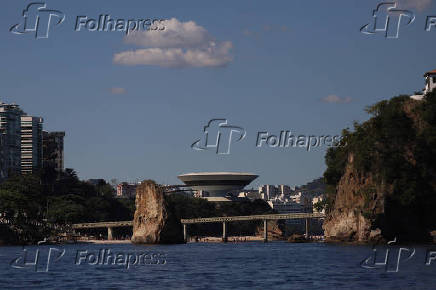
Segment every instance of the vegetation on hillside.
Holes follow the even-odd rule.
[[[89,222],[125,220],[132,220],[134,210],[134,201],[126,199],[115,199],[114,190],[110,185],[103,182],[95,186],[87,182],[79,180],[74,170],[68,169],[59,175],[48,169],[40,173],[31,175],[19,175],[11,177],[0,185],[0,211],[2,222],[0,226],[0,240],[7,242],[31,243],[47,237],[52,231],[49,224],[65,225],[82,222]]]
[[[354,124],[354,130],[345,129],[342,133],[343,138],[338,147],[330,148],[325,157],[327,168],[324,174],[326,184],[327,204],[327,211],[332,210],[336,195],[337,185],[344,173],[350,154],[354,157],[353,166],[363,176],[371,176],[375,182],[374,187],[363,189],[359,194],[383,188],[390,192],[379,193],[386,197],[385,204],[385,212],[383,216],[370,216],[388,236],[402,235],[408,237],[436,228],[436,212],[433,208],[436,204],[436,92],[427,95],[423,101],[413,101],[407,96],[400,96],[380,102],[365,109],[372,116],[368,121]]]

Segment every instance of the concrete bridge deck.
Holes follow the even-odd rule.
[[[133,226],[133,221],[118,221],[116,222],[105,222],[89,223],[85,223],[73,224],[72,227],[74,229],[81,229],[100,228],[120,227],[126,227]]]
[[[289,213],[287,214],[273,214],[261,215],[241,216],[219,217],[203,218],[185,219],[181,219],[181,224],[194,224],[203,223],[224,222],[240,221],[255,220],[273,220],[292,219],[296,219],[319,218],[325,218],[325,214],[317,213]]]

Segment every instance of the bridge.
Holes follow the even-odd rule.
[[[107,222],[87,223],[73,224],[72,227],[73,230],[85,229],[106,228],[107,228],[108,234],[108,240],[112,240],[113,238],[113,228],[116,227],[132,227],[133,225],[133,221],[119,221],[115,222]]]
[[[237,221],[248,221],[263,220],[264,224],[264,242],[268,241],[267,229],[268,231],[267,222],[269,220],[277,220],[300,219],[305,219],[306,237],[309,237],[309,219],[318,218],[325,218],[325,214],[319,213],[288,213],[284,214],[273,214],[261,215],[239,216],[214,217],[204,218],[184,219],[180,219],[183,226],[184,239],[186,243],[188,239],[188,224],[215,223],[223,223],[223,231],[222,238],[224,242],[227,242],[227,223]],[[113,240],[113,233],[112,229],[115,227],[129,227],[133,226],[133,221],[119,221],[117,222],[106,222],[90,223],[72,224],[72,229],[108,228],[108,240]]]
[[[316,218],[325,218],[325,214],[319,213],[289,213],[285,214],[275,214],[259,215],[241,216],[219,217],[204,218],[184,219],[180,219],[183,226],[184,237],[185,243],[188,239],[187,225],[189,224],[210,223],[223,222],[223,231],[222,238],[223,242],[227,242],[227,223],[235,221],[246,221],[263,220],[264,224],[264,235],[263,239],[266,243],[268,240],[268,231],[267,220],[277,220],[300,219],[305,219],[305,228],[306,232],[304,236],[309,237],[309,219]]]

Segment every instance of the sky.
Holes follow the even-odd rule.
[[[435,69],[436,26],[430,31],[425,30],[427,16],[436,15],[436,3],[431,0],[399,0],[396,8],[413,12],[416,18],[407,26],[407,19],[401,19],[398,38],[386,38],[383,32],[364,34],[359,29],[373,21],[373,11],[380,2],[351,0],[335,1],[143,1],[137,0],[45,1],[46,7],[64,14],[65,20],[56,26],[59,16],[52,16],[48,38],[35,39],[35,32],[17,34],[10,31],[12,26],[23,22],[23,9],[33,1],[3,0],[0,12],[0,100],[9,103],[16,102],[27,114],[44,117],[44,129],[50,131],[65,131],[65,166],[76,170],[81,178],[115,178],[121,181],[152,179],[164,184],[178,184],[177,175],[190,172],[209,171],[255,172],[260,177],[252,184],[279,184],[300,185],[321,176],[325,169],[324,157],[327,146],[313,149],[256,147],[257,133],[262,132],[278,135],[285,129],[299,135],[339,135],[344,128],[351,128],[354,121],[362,122],[369,119],[364,107],[400,94],[410,94],[424,87],[423,73]],[[203,130],[210,120],[217,118],[244,129],[247,134],[243,140],[231,144],[230,154],[216,154],[214,150],[193,150],[190,145],[203,136]],[[130,32],[128,36],[122,31],[91,31],[82,25],[79,32],[74,30],[78,16],[96,20],[102,14],[115,19],[164,19],[165,30]]]

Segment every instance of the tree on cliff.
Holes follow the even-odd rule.
[[[365,109],[372,116],[369,120],[360,124],[356,122],[353,131],[346,129],[342,132],[343,138],[339,146],[329,149],[325,157],[327,168],[324,174],[326,184],[327,208],[328,213],[335,211],[335,203],[339,185],[352,156],[352,165],[357,173],[357,178],[371,177],[373,184],[353,193],[355,195],[361,195],[365,202],[363,213],[364,217],[370,220],[373,228],[381,228],[383,236],[387,238],[398,237],[405,241],[415,241],[428,239],[428,232],[436,228],[436,212],[434,208],[436,204],[436,92],[427,94],[423,101],[412,100],[407,96],[400,96],[380,102]],[[377,213],[370,208],[371,199],[379,199],[383,198],[383,213]]]

